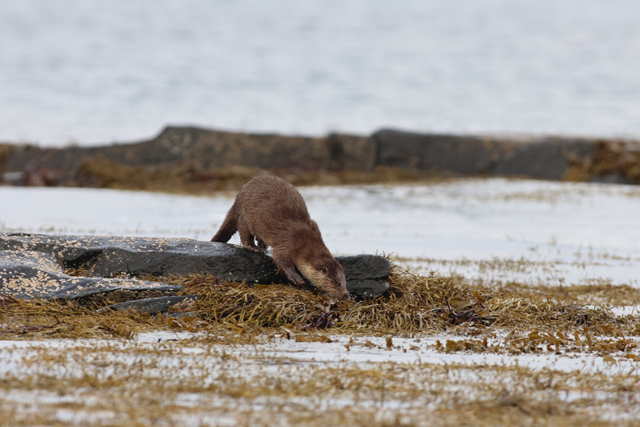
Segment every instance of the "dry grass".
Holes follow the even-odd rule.
[[[593,159],[569,159],[570,167],[565,174],[564,180],[569,181],[589,181],[595,177],[603,177],[611,175],[618,175],[630,183],[636,184],[640,184],[640,146],[636,143],[630,143],[626,141],[603,140],[598,142],[596,153]]]
[[[254,176],[267,174],[279,176],[298,186],[391,183],[420,182],[440,182],[450,176],[430,172],[412,171],[395,168],[379,167],[370,172],[347,170],[333,172],[317,171],[270,170],[238,166],[219,169],[205,170],[191,163],[177,165],[163,164],[156,166],[142,166],[134,167],[118,164],[101,155],[83,160],[73,180],[66,185],[74,186],[164,192],[183,194],[210,194],[221,191],[237,191]]]
[[[0,305],[3,309],[0,313],[0,338],[8,339],[23,338],[72,338],[76,339],[89,338],[132,338],[136,333],[153,328],[162,328],[162,324],[155,319],[142,313],[133,311],[127,312],[122,311],[118,312],[98,313],[88,307],[83,307],[73,301],[59,301],[53,302],[41,301],[11,300],[5,297],[4,303],[0,299]]]
[[[632,306],[636,305],[640,306],[640,289],[625,284],[619,285],[615,285],[605,280],[587,284],[557,286],[535,285],[513,282],[498,286],[494,289],[504,295],[510,297],[517,297],[553,299],[567,304],[590,305],[602,306],[606,307],[613,306]]]
[[[567,295],[564,288],[554,292],[549,288],[507,286],[495,289],[465,284],[434,275],[418,276],[394,266],[388,294],[374,300],[357,300],[337,301],[312,291],[287,285],[258,285],[254,287],[196,274],[185,277],[155,278],[165,282],[184,286],[183,293],[199,296],[195,306],[180,308],[190,313],[187,321],[154,317],[136,312],[94,312],[95,306],[82,306],[78,302],[4,301],[0,322],[0,337],[34,336],[79,338],[113,336],[126,337],[145,330],[173,328],[192,330],[199,328],[216,329],[226,324],[255,334],[283,327],[300,331],[324,330],[333,334],[356,334],[409,336],[438,334],[444,332],[489,336],[497,331],[503,333],[539,332],[572,336],[576,333],[599,337],[635,336],[640,334],[640,316],[615,317],[606,308],[586,307]],[[619,299],[636,291],[623,287],[606,289],[609,294],[617,294]]]
[[[211,321],[235,322],[260,327],[277,327],[284,326],[304,330],[329,329],[330,333],[351,334],[357,333],[406,335],[430,333],[496,329],[510,330],[518,328],[571,332],[588,328],[596,334],[608,334],[613,330],[636,334],[636,325],[632,320],[626,321],[613,317],[605,308],[589,308],[542,293],[537,295],[533,292],[518,294],[516,288],[508,291],[464,284],[433,275],[419,276],[395,267],[388,294],[373,301],[335,301],[303,289],[296,289],[286,285],[248,287],[241,284],[229,284],[210,277],[194,275],[184,278],[172,278],[167,282],[185,285],[185,292],[199,295],[198,309],[203,317]]]
[[[0,185],[3,181],[3,175],[5,171],[5,165],[11,152],[15,149],[13,145],[0,143]]]

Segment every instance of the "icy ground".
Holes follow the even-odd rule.
[[[535,355],[518,356],[458,354],[436,354],[425,349],[431,339],[394,339],[391,347],[383,337],[330,337],[331,343],[299,342],[279,337],[267,344],[250,346],[215,345],[200,334],[161,332],[142,334],[130,341],[92,340],[0,341],[0,406],[0,414],[16,425],[178,425],[197,426],[244,425],[248,426],[295,425],[315,426],[332,425],[412,426],[455,425],[553,425],[582,426],[583,417],[604,422],[596,425],[632,426],[640,419],[634,362],[628,360],[608,361],[591,354],[574,357]],[[496,412],[497,420],[489,424],[481,420]],[[462,411],[463,424],[450,415]],[[392,423],[400,418],[404,423]]]
[[[515,365],[536,369],[547,368],[562,371],[578,371],[596,373],[625,373],[634,371],[638,363],[629,359],[617,358],[614,363],[604,361],[602,357],[595,354],[590,354],[568,357],[560,355],[538,354],[523,354],[516,356],[506,354],[456,353],[437,352],[432,349],[437,341],[456,340],[460,337],[444,334],[435,337],[409,338],[393,337],[389,347],[386,337],[357,336],[353,337],[333,335],[325,336],[332,342],[298,342],[291,337],[287,338],[284,333],[275,340],[266,344],[225,346],[228,353],[244,358],[256,354],[276,360],[293,360],[303,362],[336,362],[379,363],[383,362],[441,364],[492,365],[506,366]],[[96,348],[115,345],[106,340],[71,340],[61,339],[54,342],[0,340],[0,360],[4,361],[0,366],[0,377],[8,372],[22,369],[20,361],[37,349],[52,348],[61,351],[78,347]],[[122,342],[116,346],[123,349],[145,347],[152,348],[160,343],[168,343],[205,336],[188,332],[159,332],[139,333],[134,340]],[[190,353],[201,353],[206,345],[190,347]],[[307,336],[303,332],[299,336]]]
[[[578,284],[602,282],[640,286],[640,231],[638,216],[640,209],[640,188],[625,186],[498,179],[467,179],[431,185],[387,185],[301,188],[312,217],[318,222],[329,249],[336,254],[380,253],[391,254],[402,264],[424,274],[432,270],[445,275],[453,274],[488,283],[514,280],[535,284]],[[0,230],[51,233],[190,237],[207,241],[214,234],[231,204],[234,194],[215,197],[198,197],[136,192],[89,189],[0,187]],[[231,242],[240,243],[237,234]]]
[[[584,418],[631,425],[639,419],[635,360],[616,353],[604,356],[595,352],[554,352],[518,355],[465,352],[445,353],[435,350],[435,343],[465,338],[446,334],[410,338],[329,336],[330,342],[298,342],[284,332],[259,344],[224,346],[198,332],[156,332],[139,334],[132,340],[0,340],[0,414],[18,425],[57,423],[65,425],[128,425],[131,421],[148,425],[256,425],[295,425],[305,413],[306,425],[395,425],[392,420],[404,419],[411,425],[432,425],[433,410],[445,418],[469,409],[469,416],[488,416],[497,407],[501,418],[490,425],[512,425],[541,416],[552,424],[581,425]],[[529,284],[563,285],[592,283],[640,286],[640,226],[640,189],[635,187],[500,179],[467,179],[428,185],[390,185],[300,188],[313,218],[318,222],[328,247],[336,254],[378,253],[393,254],[399,264],[421,274],[436,272],[490,285],[514,280]],[[0,187],[0,231],[185,237],[208,240],[220,224],[235,194],[205,197],[88,189]],[[638,315],[638,307],[623,304],[611,308],[613,315]],[[482,411],[473,409],[479,400],[486,399]],[[512,406],[520,418],[509,421]],[[286,387],[294,387],[293,395],[286,394]]]

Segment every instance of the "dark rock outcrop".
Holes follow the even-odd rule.
[[[340,256],[336,257],[344,269],[347,280],[359,280],[367,278],[373,279],[384,278],[388,277],[390,273],[391,265],[387,259],[378,255],[358,255],[354,256]]]
[[[590,162],[595,156],[598,144],[593,140],[581,139],[566,139],[550,138],[550,139],[530,141],[519,145],[503,157],[489,172],[493,175],[524,176],[533,178],[549,180],[563,180],[571,166],[578,163]]]
[[[275,267],[269,257],[259,255],[233,245],[199,241],[188,239],[98,236],[46,235],[19,233],[0,234],[0,250],[23,250],[44,252],[55,256],[66,268],[85,269],[95,276],[108,277],[115,273],[122,273],[135,277],[151,275],[160,277],[170,275],[187,275],[191,273],[208,273],[226,280],[245,281],[249,283],[269,283],[279,278]]]
[[[85,269],[94,276],[109,277],[115,273],[123,273],[133,277],[179,275],[194,273],[210,274],[223,279],[254,284],[287,283],[286,277],[280,274],[269,256],[255,253],[234,245],[188,239],[97,236],[62,236],[21,233],[0,233],[0,250],[11,251],[32,251],[50,254],[66,268]],[[382,256],[362,255],[336,258],[344,267],[347,280],[347,287],[355,296],[370,297],[379,296],[389,288],[385,280],[390,273],[390,262]]]
[[[357,256],[340,256],[336,257],[345,270],[345,275],[347,279],[347,288],[350,294],[357,297],[366,298],[372,298],[380,296],[389,289],[389,285],[385,280],[390,275],[391,264],[387,259],[381,256],[373,255],[361,255]]]
[[[57,299],[88,299],[100,297],[107,297],[111,294],[117,294],[117,300],[134,299],[147,296],[158,296],[168,294],[174,294],[182,290],[181,286],[163,284],[135,279],[121,279],[82,277],[74,277],[64,274],[63,267],[59,261],[53,256],[43,252],[19,250],[15,251],[0,250],[0,294],[8,295],[20,299],[32,299],[37,298],[46,300]]]
[[[170,127],[165,128],[156,138],[140,142],[87,147],[43,148],[27,145],[20,146],[0,145],[0,172],[6,172],[7,181],[15,183],[17,174],[21,174],[23,185],[113,186],[112,169],[133,174],[143,181],[142,177],[153,173],[159,167],[172,172],[186,185],[191,182],[210,181],[227,168],[249,168],[249,174],[263,173],[267,170],[284,176],[304,172],[330,172],[352,170],[372,172],[377,167],[388,167],[416,171],[430,171],[465,175],[520,176],[540,179],[590,181],[602,176],[617,174],[625,179],[609,181],[640,183],[640,142],[627,140],[539,136],[524,137],[460,135],[417,133],[386,129],[375,132],[369,137],[331,133],[326,137],[310,137],[226,132],[194,127]],[[250,178],[243,175],[244,182]]]
[[[389,284],[383,280],[362,279],[358,280],[347,280],[347,288],[349,292],[353,297],[358,298],[369,299],[378,297],[384,294],[389,288]]]
[[[564,179],[568,170],[574,165],[592,162],[595,157],[598,145],[597,141],[592,139],[539,137],[520,138],[464,136],[432,134],[422,134],[391,130],[380,130],[371,136],[377,147],[377,165],[419,170],[444,171],[464,175],[524,176],[538,179],[557,180]]]
[[[34,146],[17,146],[1,160],[0,169],[4,168],[8,172],[22,172],[28,170],[64,171],[66,175],[57,177],[61,182],[68,182],[79,168],[83,160],[98,157],[126,166],[147,166],[191,164],[205,170],[237,166],[276,170],[325,171],[345,170],[372,170],[375,165],[375,147],[367,137],[338,134],[331,134],[324,138],[226,132],[192,127],[170,127],[165,128],[156,138],[146,141],[90,147],[41,148]]]
[[[371,137],[375,144],[377,151],[376,166],[385,166],[406,169],[444,171],[462,174],[478,174],[489,173],[501,159],[515,148],[516,144],[512,141],[468,136],[463,136],[432,134],[422,134],[385,129],[374,133]]]

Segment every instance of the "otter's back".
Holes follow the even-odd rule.
[[[236,199],[240,220],[245,222],[252,233],[268,241],[270,235],[278,230],[282,231],[291,223],[310,223],[311,221],[304,199],[295,187],[281,178],[270,176],[258,176],[243,186]]]

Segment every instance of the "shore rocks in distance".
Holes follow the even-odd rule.
[[[465,135],[425,134],[386,129],[375,132],[370,138],[377,148],[376,166],[380,166],[477,176],[513,176],[539,179],[626,184],[640,184],[640,141],[630,140],[540,136],[497,137]]]
[[[370,138],[375,142],[378,155],[376,165],[406,169],[442,171],[451,172],[459,174],[478,174],[487,173],[494,167],[496,163],[515,148],[515,143],[511,142],[478,137],[435,134],[422,134],[388,129],[384,129],[374,133]]]
[[[50,254],[66,268],[86,269],[94,276],[109,277],[115,273],[124,273],[134,277],[149,275],[160,277],[170,275],[187,275],[191,273],[207,273],[225,280],[243,281],[250,285],[254,283],[287,283],[286,277],[280,274],[269,256],[252,252],[237,246],[223,243],[198,241],[193,239],[97,236],[46,235],[23,233],[0,233],[0,250],[11,251],[32,251]],[[370,298],[381,295],[389,288],[385,280],[390,274],[391,265],[385,257],[372,255],[335,257],[344,266],[349,292],[357,296]]]
[[[374,133],[371,138],[376,144],[378,155],[376,165],[409,169],[442,171],[465,175],[524,176],[537,179],[558,180],[565,178],[568,170],[577,163],[587,163],[595,158],[598,147],[598,140],[583,138],[527,137],[488,137],[415,133],[386,129]]]
[[[149,140],[137,142],[86,147],[43,148],[29,145],[15,145],[0,160],[0,171],[17,173],[21,172],[26,176],[32,170],[46,170],[50,174],[57,173],[57,181],[73,185],[77,177],[75,176],[84,160],[102,158],[120,165],[135,167],[142,166],[153,167],[161,165],[192,165],[204,171],[238,166],[274,170],[307,171],[372,170],[375,165],[375,147],[367,137],[334,133],[324,137],[286,136],[275,134],[257,134],[219,131],[194,127],[180,127],[168,126],[157,136]]]
[[[8,183],[27,185],[110,186],[124,173],[137,176],[141,186],[160,167],[166,168],[160,176],[177,175],[163,184],[166,188],[196,182],[208,182],[214,189],[225,184],[218,174],[229,174],[228,168],[249,168],[238,175],[238,179],[246,182],[252,174],[267,172],[292,176],[303,173],[350,171],[375,172],[377,167],[472,176],[515,176],[549,180],[596,181],[640,184],[640,141],[629,140],[543,136],[495,136],[418,133],[387,129],[379,130],[368,137],[335,133],[322,137],[313,137],[227,132],[201,128],[168,126],[159,135],[147,141],[86,147],[43,148],[30,145],[0,145],[0,172]]]
[[[109,278],[75,277],[69,276],[64,273],[62,264],[51,254],[41,252],[20,250],[16,251],[0,250],[0,294],[8,295],[18,299],[32,299],[37,298],[46,300],[57,299],[87,299],[101,297],[116,293],[118,300],[134,299],[143,296],[157,296],[178,293],[183,287],[175,285],[169,285],[135,279],[115,279]]]
[[[520,144],[500,159],[490,171],[491,175],[524,176],[548,180],[563,180],[573,165],[592,162],[596,155],[598,145],[596,141],[584,139],[566,139],[550,138],[548,139],[531,141]]]

